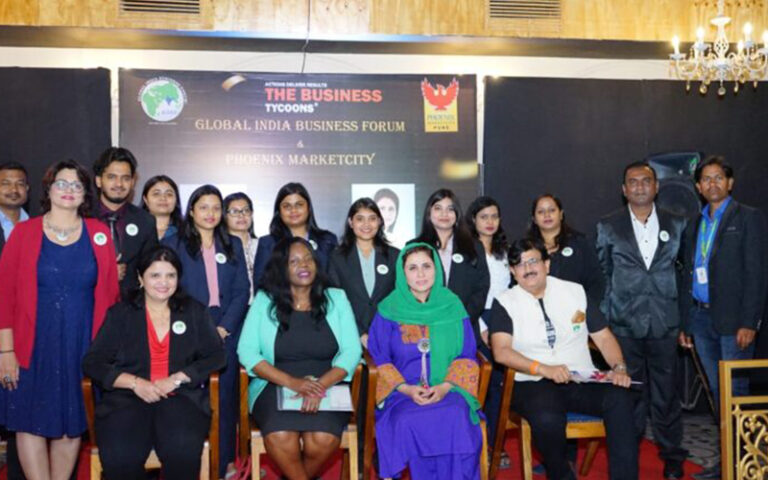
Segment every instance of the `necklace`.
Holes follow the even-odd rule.
[[[43,221],[44,227],[52,232],[58,241],[62,242],[66,241],[69,237],[81,227],[79,223],[73,227],[66,229],[61,229],[56,227],[51,224],[46,216],[44,216]]]

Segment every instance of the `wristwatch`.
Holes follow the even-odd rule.
[[[614,365],[613,364],[612,371],[615,373],[627,373],[627,367],[625,363],[618,363]]]

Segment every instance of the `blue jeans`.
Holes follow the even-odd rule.
[[[736,335],[721,335],[714,327],[709,310],[705,308],[694,306],[691,310],[690,332],[693,337],[702,366],[707,376],[709,385],[714,397],[716,408],[719,412],[719,375],[718,364],[720,360],[752,359],[754,350],[754,342],[744,350],[740,349],[736,342]],[[733,378],[733,396],[749,395],[749,384],[748,379],[745,375]]]

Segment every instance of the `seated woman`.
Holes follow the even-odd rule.
[[[397,261],[395,290],[383,300],[369,330],[368,347],[379,372],[377,391],[376,432],[380,477],[394,477],[408,465],[412,479],[448,479],[463,480],[479,478],[479,457],[482,446],[482,435],[479,423],[479,404],[476,397],[479,377],[479,367],[476,360],[476,343],[469,318],[459,298],[442,284],[443,272],[437,252],[425,243],[406,244]]]
[[[203,444],[209,430],[211,411],[206,383],[210,374],[222,368],[226,360],[221,340],[205,307],[182,293],[178,286],[182,271],[180,262],[173,249],[159,245],[143,256],[138,265],[140,287],[131,298],[114,306],[108,311],[105,322],[83,360],[83,370],[104,392],[96,407],[95,426],[99,455],[107,479],[145,479],[144,463],[153,447],[161,462],[165,478],[191,479],[199,477]]]
[[[361,356],[361,348],[353,311],[343,291],[327,287],[318,266],[317,254],[308,241],[300,237],[289,237],[276,243],[264,274],[263,289],[258,292],[245,320],[237,350],[240,362],[252,378],[248,390],[249,408],[264,437],[266,450],[285,476],[292,480],[307,480],[315,477],[322,465],[339,448],[341,435],[351,415],[347,412],[319,411],[320,401],[330,387],[344,380],[350,380]],[[303,399],[300,411],[278,410],[278,391],[282,386],[294,391]]]

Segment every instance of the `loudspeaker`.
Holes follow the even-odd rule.
[[[698,217],[702,207],[698,193],[695,187],[693,176],[696,168],[703,157],[701,152],[669,152],[650,155],[645,159],[656,171],[659,183],[658,194],[656,202],[659,207],[690,218]]]

